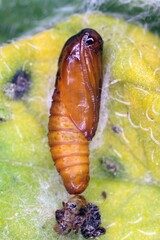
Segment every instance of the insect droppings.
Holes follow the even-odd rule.
[[[76,233],[81,232],[82,236],[87,239],[88,238],[95,238],[103,234],[105,234],[106,230],[106,229],[100,226],[101,224],[101,217],[99,209],[95,204],[91,203],[87,203],[87,202],[83,196],[77,195],[72,197],[71,197],[68,202],[64,202],[62,203],[63,207],[62,209],[58,209],[55,214],[56,220],[56,224],[54,228],[54,229],[58,234],[62,235],[66,235],[71,232]]]
[[[104,189],[101,193],[102,198],[105,200],[107,198],[107,194],[105,190]]]

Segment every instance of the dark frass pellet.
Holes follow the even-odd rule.
[[[58,209],[55,214],[56,216],[56,221],[57,223],[54,229],[57,233],[61,235],[65,235],[72,231],[72,232],[76,234],[80,231],[83,237],[87,239],[88,238],[95,238],[103,234],[106,232],[105,228],[101,227],[101,217],[100,212],[98,206],[97,206],[92,203],[87,203],[84,197],[79,195],[73,197],[71,197],[68,202],[64,202],[62,203],[63,207],[62,209]]]
[[[86,210],[86,217],[84,223],[83,223],[81,228],[81,232],[84,238],[95,238],[105,233],[106,232],[105,228],[101,227],[100,226],[101,222],[101,218],[100,213],[98,206],[97,206],[92,203],[88,203],[85,208]]]
[[[112,129],[114,133],[118,134],[122,132],[122,129],[118,126],[112,126]]]
[[[105,190],[101,192],[101,195],[104,200],[107,198],[107,194]]]

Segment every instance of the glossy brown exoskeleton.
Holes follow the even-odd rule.
[[[59,59],[55,90],[53,94],[53,99],[50,111],[49,126],[48,124],[49,131],[48,138],[52,157],[55,163],[56,167],[62,178],[68,193],[73,194],[81,194],[86,188],[89,181],[89,142],[93,137],[97,128],[99,116],[100,98],[102,78],[102,53],[103,41],[99,34],[94,29],[84,29],[77,34],[71,37],[66,43],[63,48]]]

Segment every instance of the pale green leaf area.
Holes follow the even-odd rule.
[[[0,239],[4,240],[35,239],[43,240],[50,239],[83,239],[79,232],[76,237],[73,233],[64,237],[58,235],[52,230],[55,223],[54,213],[56,209],[61,207],[61,202],[68,200],[69,196],[63,186],[62,182],[55,169],[51,158],[47,140],[47,128],[50,104],[54,87],[58,58],[63,45],[68,38],[83,28],[90,27],[98,31],[104,40],[103,60],[104,72],[99,125],[95,136],[90,145],[90,166],[91,180],[84,194],[87,200],[96,204],[100,207],[103,226],[107,228],[106,234],[97,239],[118,240],[128,239],[133,240],[160,240],[160,208],[159,204],[160,194],[160,173],[159,169],[160,161],[159,157],[160,153],[160,100],[160,41],[158,37],[139,26],[133,25],[117,18],[113,18],[98,14],[86,14],[84,15],[76,15],[48,30],[26,39],[15,41],[10,44],[0,48],[0,161]],[[12,85],[13,78],[18,71],[23,71],[28,73],[30,77],[30,89],[20,99],[13,99]]]

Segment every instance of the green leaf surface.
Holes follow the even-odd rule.
[[[83,196],[100,207],[103,225],[107,228],[107,233],[99,239],[118,240],[126,239],[155,240],[160,239],[160,208],[159,204],[160,192],[159,186],[160,180],[159,167],[160,161],[159,157],[160,133],[159,127],[160,119],[159,91],[160,87],[160,73],[159,69],[160,63],[160,41],[158,37],[138,26],[126,23],[125,21],[100,14],[86,14],[84,15],[76,15],[52,29],[13,43],[1,48],[0,65],[0,151],[0,223],[1,221],[0,232],[1,239],[74,239],[82,239],[79,233],[76,237],[73,233],[65,237],[60,237],[52,230],[55,223],[54,211],[61,206],[61,201],[67,201],[69,196],[66,192],[52,162],[47,141],[47,134],[48,114],[51,101],[51,97],[54,87],[58,59],[62,46],[69,37],[86,27],[92,27],[100,33],[104,41],[104,50],[103,55],[104,73],[99,126],[96,134],[90,145],[90,165],[91,181]],[[15,99],[9,94],[15,75],[20,71],[28,72],[30,79],[30,90],[21,98]]]

